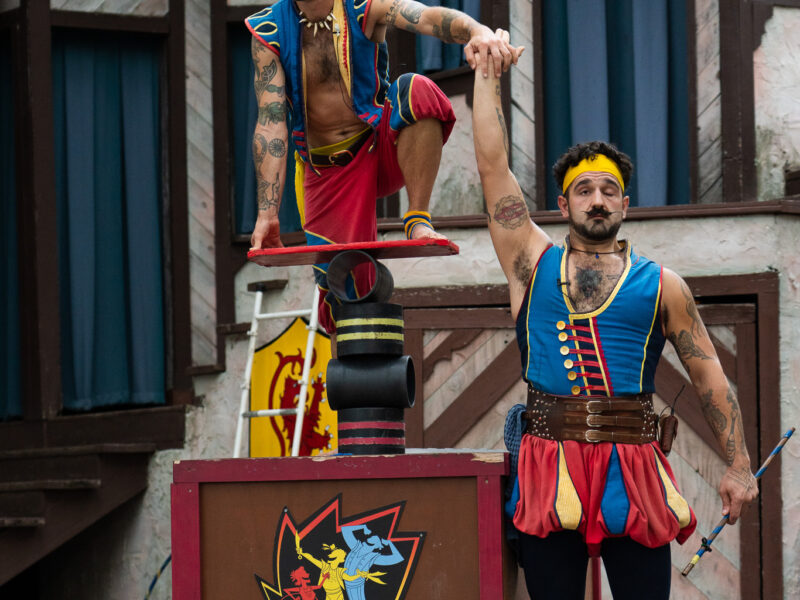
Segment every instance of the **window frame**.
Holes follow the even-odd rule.
[[[166,273],[164,286],[167,407],[152,410],[170,410],[193,401],[192,382],[187,370],[190,364],[190,321],[182,316],[190,314],[186,167],[184,29],[183,3],[170,0],[168,13],[163,18],[53,10],[44,2],[23,2],[21,6],[0,15],[0,26],[11,27],[14,65],[17,173],[17,191],[20,279],[19,284],[22,337],[20,351],[23,420],[0,423],[0,430],[8,434],[0,447],[12,447],[23,439],[28,443],[37,438],[44,444],[48,436],[46,422],[57,419],[62,412],[62,401],[58,262],[51,253],[58,229],[53,142],[53,105],[51,41],[53,28],[86,29],[154,34],[163,40],[161,89],[164,223]],[[108,441],[122,441],[132,436],[144,439],[157,428],[153,422],[142,431],[110,435]],[[141,415],[151,409],[123,410],[119,413],[129,412]]]

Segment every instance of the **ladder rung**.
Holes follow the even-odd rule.
[[[271,313],[258,313],[255,317],[259,320],[279,318],[295,316],[311,316],[311,309],[305,309],[303,310],[296,310],[279,312]]]
[[[296,415],[298,411],[297,411],[296,407],[292,409],[267,409],[255,411],[247,411],[241,414],[245,418],[264,417],[271,416]]]

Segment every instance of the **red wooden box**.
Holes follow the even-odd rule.
[[[244,600],[326,598],[325,590],[308,591],[319,583],[323,561],[334,560],[326,553],[337,547],[352,553],[352,560],[377,561],[369,572],[379,572],[378,581],[363,579],[367,600],[396,599],[422,599],[496,600],[512,598],[515,569],[503,537],[502,500],[504,480],[508,470],[507,454],[496,452],[440,452],[384,456],[355,456],[300,458],[235,459],[175,462],[172,494],[173,600]],[[299,544],[305,554],[317,556],[318,566],[296,552]],[[297,583],[301,565],[307,580]]]

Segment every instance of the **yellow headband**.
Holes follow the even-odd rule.
[[[610,174],[616,178],[623,192],[625,188],[622,175],[616,163],[603,154],[597,154],[591,158],[583,159],[579,164],[568,169],[565,175],[562,189],[562,193],[565,193],[572,182],[581,174],[587,172],[605,172]]]

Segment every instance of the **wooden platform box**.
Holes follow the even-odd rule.
[[[379,600],[496,600],[513,598],[516,569],[503,538],[502,502],[504,479],[508,469],[507,454],[494,452],[442,452],[386,456],[244,459],[175,462],[172,493],[173,600],[324,600],[328,598]]]

